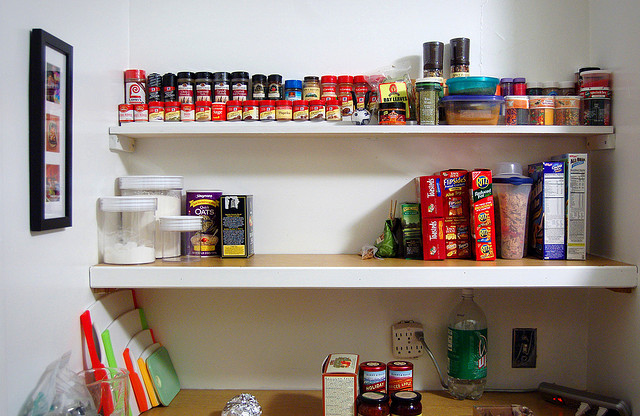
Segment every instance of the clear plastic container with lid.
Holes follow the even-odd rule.
[[[201,253],[200,247],[201,243],[201,235],[203,218],[200,216],[165,216],[159,218],[159,231],[161,232],[162,250],[162,258],[164,261],[185,262],[200,261]]]
[[[111,264],[136,264],[151,263],[155,261],[155,214],[157,206],[157,198],[148,196],[115,196],[99,198],[100,219],[99,217],[100,251],[103,262]]]
[[[183,176],[178,176],[137,175],[139,176],[127,176],[118,178],[118,185],[121,195],[126,196],[152,196],[157,198],[157,210],[156,219],[162,216],[179,216],[181,213],[182,202]],[[157,259],[162,257],[162,249],[159,243],[155,245],[156,249],[155,255]]]

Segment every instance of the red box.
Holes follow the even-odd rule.
[[[451,169],[440,172],[443,178],[444,217],[450,217],[455,216],[468,218],[469,214],[469,200],[467,176],[467,170]]]
[[[494,201],[492,191],[492,175],[490,170],[477,169],[469,173],[470,181],[470,201],[471,227],[473,252],[476,260],[496,260],[495,230]]]
[[[339,354],[331,354],[325,359],[322,367],[323,411],[323,416],[355,416],[357,411],[356,406],[356,401],[358,393],[358,384],[359,354],[341,353]]]
[[[444,217],[443,179],[441,175],[433,175],[429,176],[424,176],[416,177],[414,181],[416,188],[416,197],[421,206],[421,218],[440,218]]]
[[[423,250],[423,260],[443,260],[446,258],[444,229],[444,218],[424,218],[422,222]]]

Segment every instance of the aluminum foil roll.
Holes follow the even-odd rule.
[[[244,393],[234,397],[228,401],[223,410],[221,416],[262,416],[262,409],[256,398],[250,394]]]

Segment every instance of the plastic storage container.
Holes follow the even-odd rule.
[[[116,196],[99,198],[99,207],[101,216],[99,232],[102,258],[104,263],[115,264],[134,264],[151,263],[155,261],[155,214],[157,206],[157,198],[148,196]]]
[[[442,98],[442,102],[444,103],[447,123],[451,125],[497,125],[499,118],[501,107],[504,103],[504,97],[492,95],[451,95]]]
[[[182,202],[183,176],[165,176],[141,175],[139,176],[128,176],[118,178],[118,185],[121,195],[126,196],[153,196],[157,198],[157,206],[156,219],[162,216],[179,216],[181,213]],[[162,249],[158,240],[155,245],[156,250],[155,254],[156,258],[162,258]],[[156,235],[159,239],[159,233],[156,227]]]
[[[555,125],[575,126],[579,125],[580,120],[581,96],[558,96],[555,98],[554,121]]]
[[[498,164],[493,177],[494,206],[496,221],[499,225],[496,236],[498,256],[505,259],[522,259],[525,252],[525,247],[529,196],[533,182],[530,177],[522,175],[522,168],[519,163],[503,162]]]
[[[611,71],[599,70],[592,70],[590,71],[585,71],[580,73],[582,80],[581,88],[611,88]]]
[[[159,218],[159,229],[161,233],[162,249],[162,259],[165,261],[177,261],[188,262],[200,260],[201,254],[200,246],[201,244],[201,235],[203,218],[200,216],[166,216]]]
[[[481,95],[486,96],[495,94],[497,86],[499,82],[499,78],[490,77],[475,76],[471,77],[463,77],[451,78],[446,81],[449,95]]]

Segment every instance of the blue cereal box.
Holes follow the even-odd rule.
[[[528,170],[529,175],[533,180],[533,186],[531,194],[530,213],[530,228],[529,237],[531,250],[537,256],[543,259],[566,259],[565,242],[565,164],[561,161],[554,162],[545,162],[529,165]]]

